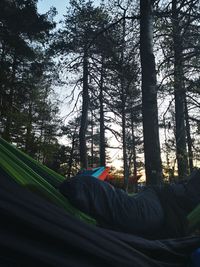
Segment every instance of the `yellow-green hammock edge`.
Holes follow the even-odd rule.
[[[1,138],[0,139],[0,167],[13,179],[18,183],[51,202],[65,209],[69,213],[78,218],[91,224],[96,224],[96,221],[94,219],[80,211],[71,205],[67,199],[56,189],[59,185],[65,178],[30,157]],[[42,177],[39,173],[43,174]]]

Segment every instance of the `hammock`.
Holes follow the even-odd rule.
[[[56,189],[64,180],[65,178],[30,157],[21,151],[17,149],[12,145],[11,145],[1,138],[0,139],[0,168],[4,170],[8,174],[10,178],[14,179],[16,182],[29,189],[35,193],[40,195],[47,199],[58,206],[62,207],[72,214],[77,217],[90,223],[95,223],[95,220],[91,218],[72,206],[62,194]]]
[[[178,239],[158,240],[147,240],[140,237],[108,230],[102,229],[94,225],[95,221],[72,206],[55,188],[62,182],[64,178],[38,163],[0,138],[0,210],[1,214],[0,227],[0,265],[3,266],[71,266],[113,266],[162,267],[182,267],[187,266],[192,252],[199,247],[200,241],[200,236],[187,237]]]

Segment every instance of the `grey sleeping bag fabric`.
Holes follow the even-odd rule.
[[[193,206],[184,194],[185,190],[183,185],[179,185],[171,187],[164,187],[150,188],[150,187],[134,196],[130,196],[125,192],[123,190],[114,188],[113,186],[107,183],[90,176],[76,176],[64,182],[60,188],[60,192],[68,198],[70,202],[84,212],[90,215],[96,219],[100,226],[117,231],[138,235],[146,238],[153,239],[175,237],[179,237],[187,235],[187,214],[192,210]]]

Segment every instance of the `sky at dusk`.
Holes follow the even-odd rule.
[[[48,12],[48,11],[52,6],[55,7],[58,13],[56,17],[53,19],[57,22],[58,22],[63,19],[63,14],[66,14],[66,7],[69,6],[69,0],[39,0],[38,3],[38,12],[41,14]],[[110,149],[109,152],[112,164],[111,162],[110,166],[114,166],[117,168],[122,165],[120,150],[121,149]],[[63,101],[63,103],[60,103],[60,114],[61,118],[66,118],[66,116],[70,111],[73,107],[74,106],[69,106],[66,101]],[[55,90],[58,95],[58,99],[65,99],[66,95],[70,94],[69,93],[68,88],[62,87],[61,88],[57,87],[56,86]],[[59,142],[66,145],[66,138],[59,138]],[[98,0],[94,0],[94,4],[98,5],[100,1]],[[69,121],[64,119],[63,122],[65,123]],[[115,146],[116,142],[117,141],[112,145]],[[59,27],[59,24],[56,26]],[[112,143],[111,139],[110,142]]]

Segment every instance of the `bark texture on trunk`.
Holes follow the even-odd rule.
[[[6,119],[4,130],[2,136],[5,140],[10,141],[11,141],[11,130],[13,119],[13,110],[14,94],[15,90],[14,86],[17,67],[17,59],[15,54],[14,56],[12,66],[12,73],[10,87],[9,95],[8,96],[9,106],[6,107],[7,110]]]
[[[103,93],[104,75],[104,60],[102,56],[102,67],[101,72],[100,89],[99,99],[100,105],[100,166],[106,166],[106,160],[105,143],[105,133],[104,116],[104,98]]]
[[[133,173],[134,181],[136,181],[134,186],[133,191],[136,192],[138,191],[137,173],[137,161],[136,146],[135,134],[134,127],[133,114],[133,110],[131,113],[131,126],[132,142],[132,146],[133,162],[133,171],[134,169]]]
[[[32,105],[32,101],[31,99],[29,103],[28,114],[28,119],[26,127],[25,145],[25,152],[28,153],[28,154],[33,156],[32,139],[32,126],[33,122]]]
[[[187,140],[188,150],[188,155],[189,169],[191,174],[194,168],[193,161],[193,151],[192,146],[193,144],[191,136],[190,126],[188,110],[186,95],[185,98],[185,113],[186,129]]]
[[[160,184],[162,181],[162,168],[160,152],[160,143],[159,136],[158,119],[157,96],[157,84],[156,77],[155,60],[153,52],[153,1],[149,0],[140,0],[140,12],[141,16],[140,25],[140,50],[142,73],[142,104],[143,126],[144,143],[145,163],[146,180],[147,184]]]
[[[83,82],[82,101],[82,109],[81,122],[79,134],[80,152],[80,160],[81,168],[83,169],[87,169],[88,167],[88,158],[87,151],[86,138],[86,134],[88,122],[88,118],[89,100],[88,79],[88,61],[87,48],[84,53],[83,60]]]
[[[185,112],[185,97],[184,82],[183,65],[182,44],[182,40],[180,35],[179,16],[179,12],[177,9],[177,0],[172,0],[172,18],[173,38],[174,60],[174,85],[175,107],[175,114],[176,128],[175,132],[176,146],[176,153],[178,169],[178,174],[180,179],[187,177],[188,172],[187,151],[186,140],[185,117],[184,118]]]
[[[126,27],[126,22],[124,18],[123,22],[122,27],[122,39],[121,58],[121,71],[120,76],[121,88],[121,103],[122,107],[121,111],[122,111],[121,117],[122,127],[122,136],[123,156],[123,166],[124,184],[124,188],[127,192],[128,189],[129,175],[128,161],[127,154],[126,135],[126,97],[125,78],[125,71],[124,67],[125,63],[124,55],[125,49],[125,37],[126,31],[125,33]],[[126,16],[126,10],[124,10],[124,17]]]
[[[76,138],[77,131],[76,133],[76,128],[75,128],[72,138],[70,153],[68,164],[67,177],[69,178],[71,177],[72,169],[74,155],[74,151]]]

